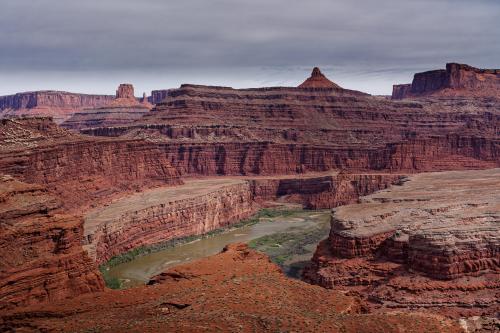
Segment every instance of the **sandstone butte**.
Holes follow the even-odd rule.
[[[445,70],[434,70],[415,74],[412,84],[393,85],[392,99],[400,99],[430,96],[435,97],[449,97],[453,96],[458,97],[490,97],[488,96],[500,97],[500,69],[479,69],[468,65],[453,63],[448,63]]]
[[[150,111],[153,106],[149,103],[145,93],[140,102],[134,95],[134,89],[132,84],[120,84],[116,93],[116,97],[105,106],[94,108],[87,108],[73,114],[61,124],[62,127],[74,130],[83,130],[98,127],[108,127],[124,125],[139,119]]]
[[[11,282],[9,272],[19,269],[15,263],[2,267],[0,282],[1,305],[10,314],[1,316],[4,324],[26,327],[28,319],[39,316],[41,325],[62,325],[59,320],[40,315],[47,301],[90,293],[82,298],[95,303],[94,292],[102,289],[102,282],[92,262],[102,263],[114,254],[175,237],[192,235],[233,223],[240,217],[249,215],[269,200],[282,197],[310,208],[328,208],[357,201],[359,197],[401,182],[401,175],[429,171],[488,169],[500,166],[498,128],[500,117],[500,100],[494,96],[459,97],[451,96],[429,97],[407,101],[392,101],[336,86],[322,87],[278,87],[247,89],[190,85],[183,85],[177,89],[170,89],[152,111],[133,121],[87,128],[78,133],[58,126],[48,118],[21,118],[0,120],[0,173],[24,186],[36,186],[48,196],[56,197],[60,204],[50,209],[41,207],[33,196],[23,197],[22,201],[39,208],[48,228],[55,223],[53,216],[65,215],[82,229],[73,232],[76,240],[63,246],[71,253],[80,253],[80,262],[58,266],[79,273],[67,274],[68,283],[57,284],[60,274],[56,268],[45,272],[36,267],[52,267],[43,264],[67,253],[53,250],[60,238],[30,233],[35,219],[23,205],[18,210],[24,223],[15,223],[26,244],[34,242],[37,254],[23,264],[24,282]],[[226,179],[231,183],[219,187],[212,185],[195,195],[174,201],[165,187],[186,189],[199,177]],[[151,191],[161,191],[165,201],[144,205],[130,205],[131,210],[116,215],[116,208],[133,198],[150,195]],[[130,311],[142,313],[144,302],[154,301],[155,297],[141,298],[139,294],[155,293],[145,286],[137,292]],[[435,270],[436,276],[420,275],[437,284],[446,265],[437,257],[437,263],[427,270]],[[57,288],[50,287],[31,298],[30,285],[36,286],[47,279],[54,282]],[[5,248],[14,249],[19,241],[1,232],[0,243]],[[105,302],[134,291],[107,292],[99,295]],[[124,85],[117,93],[116,99],[131,97],[130,88]],[[80,288],[80,277],[88,270],[89,289]],[[203,208],[204,216],[201,220],[193,212],[197,200]],[[41,304],[39,309],[22,316],[24,306],[35,306]],[[314,70],[311,80],[325,83],[319,70]],[[220,201],[220,192],[232,196],[232,201]],[[93,259],[82,256],[82,242]],[[56,311],[61,310],[65,302],[81,302],[77,300],[61,300]],[[2,217],[6,227],[13,222],[8,214]],[[88,224],[88,214],[95,214],[99,218]],[[2,199],[0,204],[15,207],[17,200],[10,203]],[[223,216],[215,222],[214,217],[221,210]],[[111,218],[102,218],[104,212],[113,213]],[[412,329],[395,315],[394,320]],[[129,217],[137,213],[139,224]],[[498,260],[489,260],[490,266],[498,265]],[[428,315],[421,325],[431,324]],[[8,263],[6,250],[0,252]],[[431,291],[441,296],[440,288]],[[77,305],[68,303],[66,310]],[[452,282],[462,276],[451,276]],[[477,313],[474,304],[470,313]],[[474,274],[484,275],[481,269]]]
[[[54,121],[59,124],[66,120],[76,113],[88,109],[98,109],[108,107],[112,108],[137,106],[143,111],[152,107],[144,97],[140,103],[133,95],[133,86],[130,84],[123,84],[117,89],[116,96],[106,95],[99,95],[83,94],[60,91],[39,91],[18,93],[13,95],[4,96],[0,96],[0,118],[20,116],[31,116],[40,117],[42,116],[53,117]],[[121,111],[126,112],[127,110]]]

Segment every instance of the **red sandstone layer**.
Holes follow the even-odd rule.
[[[323,75],[323,74],[318,67],[315,67],[312,72],[310,77],[303,82],[303,83],[298,86],[300,88],[341,88],[340,86],[331,81]]]
[[[59,123],[63,121],[72,114],[85,108],[105,106],[113,100],[113,96],[103,95],[90,95],[73,93],[56,91],[37,91],[35,92],[29,92],[6,96],[0,96],[0,117],[24,116],[48,116],[53,117]]]
[[[55,210],[61,207],[61,202],[51,195],[42,187],[20,182],[9,176],[0,176],[0,312],[4,312],[6,308],[54,301],[86,293],[104,290],[104,283],[95,265],[83,250],[81,244],[83,233],[83,223],[81,219],[66,215],[54,214]]]
[[[47,185],[48,190],[62,198],[65,208],[79,210],[97,203],[96,200],[105,200],[119,193],[138,190],[147,187],[181,183],[178,172],[173,168],[165,155],[159,148],[141,140],[112,140],[81,136],[63,129],[46,118],[28,119],[2,119],[0,125],[0,138],[4,144],[0,148],[0,172],[14,176],[25,182]]]

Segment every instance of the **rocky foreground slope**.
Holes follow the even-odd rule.
[[[498,301],[500,294],[500,168],[495,170],[431,173],[411,176],[402,186],[395,186],[363,198],[359,204],[345,206],[335,209],[332,214],[330,237],[319,245],[311,266],[305,273],[306,280],[330,288],[357,291],[372,303],[373,308],[430,308],[443,313],[458,315],[495,315],[500,310]]]
[[[179,332],[263,332],[276,331],[323,332],[463,332],[457,324],[440,316],[417,313],[408,314],[397,312],[382,314],[361,314],[361,304],[356,298],[291,279],[286,278],[277,266],[271,263],[266,256],[249,249],[243,243],[226,247],[221,254],[170,269],[152,280],[151,285],[127,290],[98,293],[38,307],[32,307],[3,313],[0,317],[0,328],[21,329],[25,332],[50,331],[147,332],[172,331]]]

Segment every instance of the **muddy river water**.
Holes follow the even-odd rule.
[[[269,255],[271,259],[282,266],[285,272],[292,276],[297,275],[297,267],[311,258],[318,242],[328,236],[329,228],[329,210],[313,211],[299,211],[285,211],[281,214],[271,218],[260,218],[258,223],[231,230],[205,238],[152,253],[135,258],[131,261],[109,268],[107,274],[110,278],[118,278],[124,288],[146,283],[149,279],[170,267],[215,254],[221,251],[226,244],[237,242],[247,242],[252,247]]]

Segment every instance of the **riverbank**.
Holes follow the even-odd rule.
[[[281,251],[290,251],[290,253],[269,250],[272,242],[258,242],[254,244],[259,251],[271,254],[271,258],[287,272],[296,262],[310,259],[318,241],[328,236],[329,222],[329,210],[317,211],[310,211],[292,206],[286,206],[269,209],[263,209],[253,216],[227,228],[221,228],[202,235],[194,236],[171,240],[151,246],[144,246],[114,257],[100,267],[109,288],[128,288],[146,283],[150,278],[168,268],[218,253],[227,244],[237,242],[249,242],[256,241],[264,237],[276,235],[279,239],[269,238],[282,247]]]

